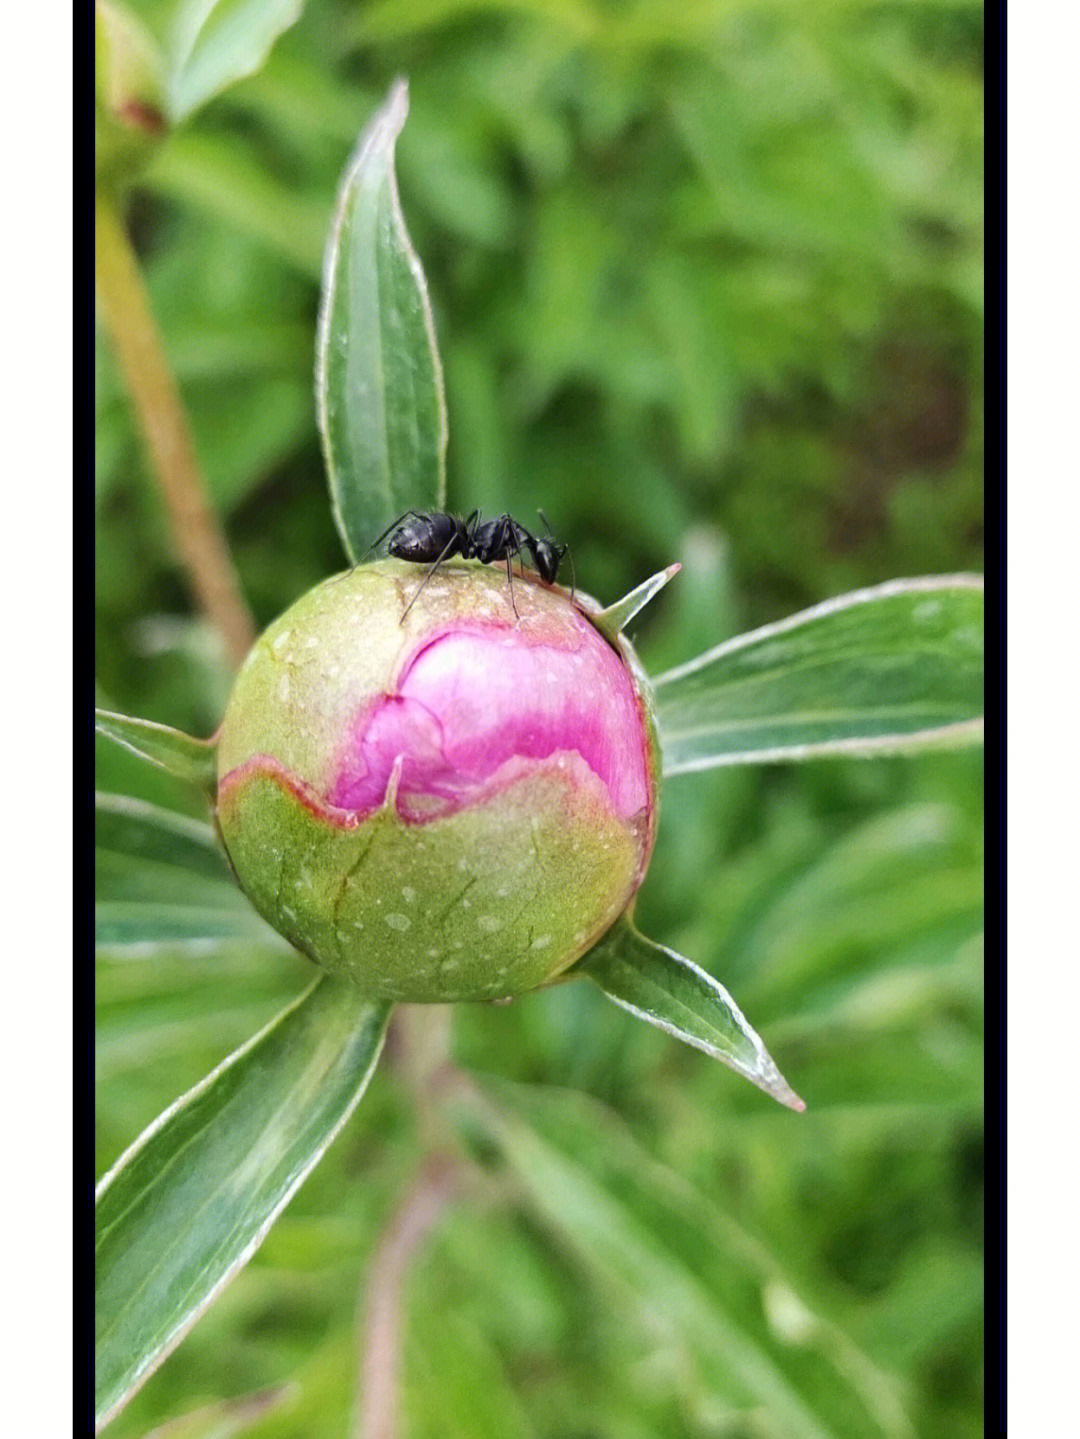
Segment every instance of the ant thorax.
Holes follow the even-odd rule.
[[[506,513],[488,521],[481,520],[480,510],[475,510],[466,518],[439,511],[408,511],[393,522],[373,544],[371,550],[388,538],[387,551],[393,557],[411,562],[431,565],[428,572],[402,617],[404,619],[415,600],[443,561],[458,556],[487,563],[505,562],[513,604],[513,559],[522,566],[527,553],[540,579],[548,585],[555,583],[562,558],[568,553],[568,546],[557,542],[550,533],[546,538],[535,535]],[[548,520],[540,513],[545,525]]]

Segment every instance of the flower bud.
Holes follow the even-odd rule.
[[[491,999],[542,986],[582,956],[625,910],[644,876],[656,832],[658,751],[644,674],[625,640],[613,645],[586,616],[596,603],[545,584],[529,572],[509,585],[504,570],[471,562],[447,562],[427,582],[420,566],[388,558],[333,578],[300,599],[257,642],[238,677],[219,736],[217,823],[239,881],[258,911],[304,954],[374,995],[416,1002]]]
[[[98,185],[125,184],[146,164],[166,130],[163,62],[155,44],[135,14],[116,0],[96,0],[95,71],[95,166]]]

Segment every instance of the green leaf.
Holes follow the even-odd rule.
[[[983,585],[980,577],[962,575],[897,581],[843,596],[728,642],[659,676],[654,682],[665,775],[729,764],[805,759],[828,755],[866,756],[980,742],[982,734],[983,684]]]
[[[438,1302],[438,1289],[432,1286],[432,1301],[411,1303],[408,1323],[402,1406],[411,1421],[405,1432],[453,1434],[454,1439],[536,1439],[536,1429],[530,1424],[525,1406],[492,1339],[472,1314],[454,1312]]]
[[[295,1394],[295,1385],[279,1385],[235,1398],[221,1400],[170,1420],[143,1435],[141,1439],[230,1439],[251,1429]]]
[[[629,1012],[715,1058],[720,1059],[783,1104],[800,1112],[806,1105],[789,1087],[762,1043],[724,987],[708,973],[675,952],[644,938],[624,915],[572,971],[587,975],[609,998]]]
[[[119,958],[150,958],[163,949],[190,951],[241,940],[264,947],[285,948],[285,941],[261,919],[235,884],[230,868],[210,826],[139,800],[117,795],[98,795],[96,807],[95,865],[95,923],[97,948]]]
[[[140,1132],[178,1093],[192,1086],[226,1054],[236,1048],[311,984],[311,967],[296,952],[286,948],[253,956],[250,943],[195,956],[164,949],[151,964],[99,962],[95,977],[95,1074],[98,1086],[99,1136],[97,1174],[102,1176],[131,1136]],[[192,994],[198,994],[198,1023],[193,1023]]]
[[[177,813],[128,796],[99,793],[96,797],[95,845],[99,854],[122,856],[156,864],[168,865],[212,881],[233,883],[228,864],[210,826]]]
[[[427,0],[404,7],[394,0],[377,0],[358,11],[349,36],[358,45],[393,42],[457,23],[480,12],[507,13],[511,10],[538,17],[544,24],[564,27],[572,36],[593,37],[601,28],[603,23],[592,5],[581,0],[516,0],[509,8],[503,0]]]
[[[394,148],[408,112],[407,85],[400,79],[365,131],[342,184],[327,252],[317,348],[316,398],[334,516],[348,556],[355,564],[392,520],[409,508],[444,509],[447,425],[442,376],[425,278],[403,223],[394,170]]]
[[[911,1439],[913,1431],[899,1403],[898,1386],[794,1291],[788,1269],[703,1195],[654,1160],[632,1137],[614,1113],[580,1095],[489,1080],[482,1088],[461,1086],[452,1103],[467,1135],[495,1145],[523,1189],[527,1203],[586,1268],[613,1289],[622,1323],[643,1326],[663,1347],[680,1349],[693,1363],[680,1370],[684,1392],[692,1393],[698,1376],[728,1413],[732,1407],[754,1411],[753,1433],[772,1439],[864,1439],[872,1436]]]
[[[202,949],[206,946],[245,941],[279,946],[281,941],[259,918],[238,892],[232,891],[238,897],[235,906],[225,904],[130,900],[100,900],[95,907],[95,944],[104,951],[126,953],[128,957],[149,958],[162,948]]]
[[[681,564],[676,562],[636,587],[616,603],[589,617],[594,625],[612,641],[640,611],[682,568]]]
[[[248,1261],[278,1215],[337,1134],[363,1094],[380,1053],[390,1007],[363,997],[349,986],[323,978],[152,1123],[99,1184],[96,1215],[96,1398],[99,1429],[112,1418],[178,1343],[229,1280]]]
[[[232,83],[259,70],[279,36],[297,21],[303,9],[303,0],[181,0],[173,19],[166,86],[168,112],[174,121],[183,120]]]
[[[168,144],[160,147],[139,180],[146,188],[178,204],[179,208],[192,208],[254,240],[309,279],[318,280],[328,207],[321,196],[312,195],[286,184],[267,164],[265,158],[253,144],[245,144],[238,134],[186,129],[171,134]]]
[[[95,713],[95,729],[142,758],[179,778],[212,790],[216,783],[216,742],[212,740],[199,740],[171,727],[98,709]]]

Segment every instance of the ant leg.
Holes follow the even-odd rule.
[[[507,514],[504,518],[506,525],[505,533],[508,551],[516,556],[519,568],[519,575],[523,581],[525,577],[524,550],[520,535],[521,527]]]
[[[348,572],[343,572],[343,578],[345,573],[352,575],[355,571],[395,528],[401,525],[404,520],[410,517],[419,518],[421,513],[411,508],[400,515],[377,537],[351,566]]]
[[[571,565],[572,580],[571,603],[574,603],[576,595],[576,573],[571,551],[568,544],[566,547],[566,556],[569,560]]]
[[[524,551],[515,527],[509,531],[510,535],[507,560],[509,569],[510,563],[510,546],[512,546],[512,553],[516,555],[519,567],[519,574],[523,582],[525,578]],[[515,614],[517,613],[515,605]]]
[[[403,612],[399,623],[403,624],[406,617],[422,591],[430,580],[439,566],[453,547],[455,537],[452,536],[438,557],[432,565],[427,574]]]
[[[505,556],[508,582],[512,606],[515,614],[515,619],[520,619],[516,606],[514,596],[512,576],[512,567],[511,554],[508,547]]]
[[[516,606],[516,601],[514,596],[512,574],[512,555],[516,552],[520,560],[520,546],[517,542],[513,527],[513,522],[510,516],[503,514],[502,519],[502,539],[512,606],[515,614],[515,619],[520,619]]]

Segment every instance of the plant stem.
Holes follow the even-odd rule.
[[[454,1071],[451,1050],[453,1005],[398,1005],[392,1020],[397,1025],[396,1070],[412,1095],[419,1140],[423,1152],[435,1154],[454,1144],[439,1106],[441,1085],[446,1075]]]
[[[461,1175],[458,1161],[445,1155],[431,1155],[423,1162],[413,1182],[379,1241],[369,1270],[366,1307],[360,1342],[360,1392],[353,1428],[353,1439],[398,1439],[398,1426],[401,1335],[404,1284],[414,1255],[451,1200]]]
[[[100,194],[96,202],[96,285],[101,314],[110,337],[160,486],[177,550],[187,570],[196,600],[222,637],[230,660],[238,666],[255,639],[255,625],[241,593],[229,546],[210,502],[195,451],[188,418],[151,309],[144,279],[115,200]]]
[[[358,1396],[352,1431],[353,1439],[398,1439],[402,1314],[405,1284],[417,1251],[458,1190],[468,1171],[438,1109],[438,1097],[448,1077],[456,1073],[451,1058],[452,1005],[401,1005],[395,1009],[387,1042],[395,1070],[412,1096],[422,1157],[414,1180],[397,1205],[379,1239],[366,1278],[359,1342]]]

